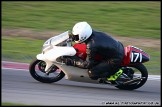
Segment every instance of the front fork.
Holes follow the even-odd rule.
[[[47,74],[49,74],[50,70],[51,71],[53,63],[50,61],[46,60],[46,58],[45,58],[43,53],[39,54],[35,57],[39,60],[41,60],[45,62],[46,63],[45,72]]]

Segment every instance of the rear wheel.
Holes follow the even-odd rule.
[[[117,88],[125,90],[133,90],[139,88],[144,85],[147,80],[148,76],[148,72],[145,66],[141,63],[141,64],[134,65],[129,67],[127,67],[127,70],[133,71],[134,73],[132,77],[132,79],[139,78],[143,78],[145,79],[141,79],[140,81],[134,83],[134,84],[120,85],[116,86]]]
[[[64,72],[61,71],[58,67],[54,65],[48,75],[47,73],[46,75],[45,71],[46,63],[44,61],[35,59],[30,63],[29,70],[29,71],[32,77],[38,81],[45,83],[51,83],[56,82],[60,80],[65,76]]]

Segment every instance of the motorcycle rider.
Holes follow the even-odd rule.
[[[105,78],[108,80],[115,80],[119,77],[122,72],[121,68],[119,71],[119,67],[124,57],[124,47],[121,42],[118,41],[113,38],[105,33],[93,30],[89,24],[87,22],[83,21],[84,22],[79,22],[75,24],[72,30],[71,36],[76,43],[85,43],[87,48],[86,49],[87,57],[86,61],[82,60],[78,58],[67,58],[65,59],[65,63],[68,65],[79,67],[84,69],[88,69],[88,74],[90,78],[96,80],[99,78]],[[102,61],[95,60],[97,55],[100,55],[102,59]]]

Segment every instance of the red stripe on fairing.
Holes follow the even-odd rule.
[[[135,48],[131,48],[133,49],[131,50],[139,53],[143,53],[141,54],[145,56],[149,58],[151,57],[146,53],[141,50]]]

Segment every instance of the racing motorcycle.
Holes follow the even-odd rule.
[[[84,44],[74,44],[71,39],[69,35],[69,30],[58,35],[52,37],[45,41],[43,45],[42,52],[35,57],[30,64],[29,69],[29,71],[32,77],[36,80],[40,82],[47,83],[51,83],[56,82],[64,78],[68,80],[79,82],[93,83],[98,84],[109,84],[114,86],[118,88],[118,89],[129,90],[133,90],[139,88],[145,84],[147,80],[148,76],[148,72],[146,68],[143,63],[148,61],[150,60],[150,56],[145,52],[141,49],[137,47],[129,45],[124,48],[125,52],[125,54],[122,62],[120,68],[123,72],[119,78],[122,78],[112,81],[99,79],[97,80],[92,80],[89,76],[87,70],[88,69],[77,68],[79,67],[70,66],[66,65],[64,61],[62,59],[69,57],[77,56],[78,57],[84,60],[86,60],[86,45]]]

